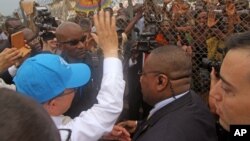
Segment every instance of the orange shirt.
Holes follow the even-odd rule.
[[[168,45],[168,41],[167,41],[162,33],[158,33],[156,36],[155,41],[156,39],[157,43],[161,44],[162,45]]]

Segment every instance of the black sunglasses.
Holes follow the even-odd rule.
[[[86,41],[87,36],[83,36],[79,39],[74,39],[69,41],[61,42],[60,43],[64,44],[68,44],[72,46],[74,46],[78,44],[80,43],[78,42],[82,42],[82,43]]]

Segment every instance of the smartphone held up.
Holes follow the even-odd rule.
[[[11,41],[12,47],[17,48],[22,53],[22,57],[24,57],[28,55],[31,51],[31,49],[26,46],[25,43],[24,39],[24,35],[22,31],[18,31],[20,32],[17,32],[11,35]]]

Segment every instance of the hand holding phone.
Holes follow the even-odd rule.
[[[31,51],[31,49],[26,46],[25,43],[24,39],[24,35],[22,31],[18,31],[20,32],[17,32],[11,35],[11,41],[12,47],[17,48],[22,53],[22,57],[24,57],[28,55]]]

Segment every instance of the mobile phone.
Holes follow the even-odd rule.
[[[25,46],[24,35],[22,31],[18,31],[20,32],[13,33],[11,36],[11,41],[12,47],[17,48],[22,53],[22,57],[24,57],[30,53],[31,51],[31,49]]]

